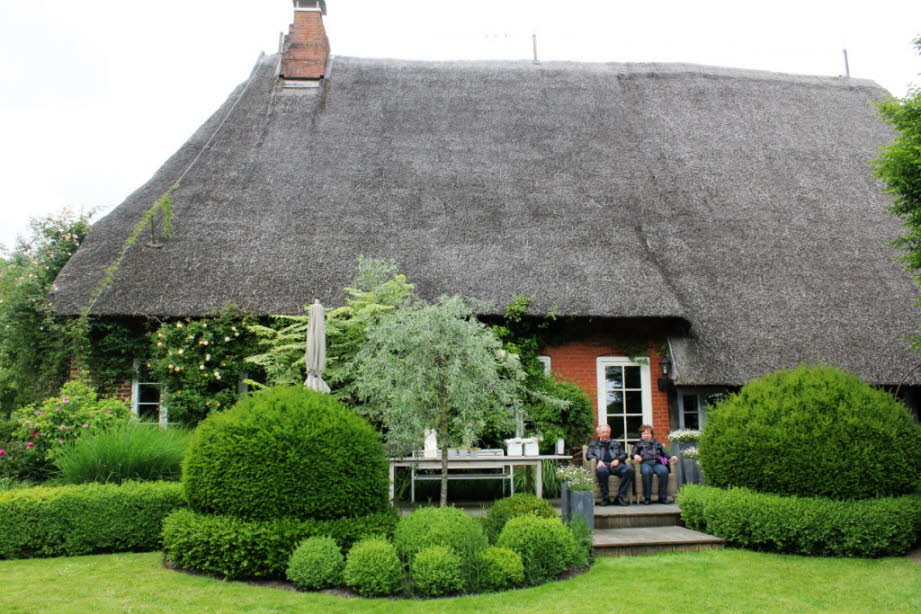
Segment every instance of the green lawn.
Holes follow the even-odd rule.
[[[657,612],[727,611],[740,612],[790,611],[843,612],[921,612],[921,564],[902,558],[871,560],[807,558],[727,550],[688,554],[672,554],[646,557],[600,558],[590,572],[569,580],[520,591],[423,602],[353,599],[264,588],[171,571],[161,567],[161,553],[105,555],[65,558],[0,561],[0,609],[4,612],[72,612],[100,614],[113,611],[152,612],[336,612],[483,612],[572,613],[650,610]]]

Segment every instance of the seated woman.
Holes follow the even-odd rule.
[[[659,496],[659,503],[672,503],[667,494],[669,471],[667,454],[663,445],[653,437],[654,431],[651,425],[645,424],[640,426],[641,440],[634,444],[633,450],[635,462],[640,465],[644,497],[643,503],[647,505],[651,503],[652,475],[658,476]]]

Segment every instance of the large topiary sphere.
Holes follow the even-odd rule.
[[[228,411],[211,415],[198,426],[183,462],[183,484],[186,497],[191,507],[200,512],[230,515],[251,520],[267,520],[285,517],[324,519],[361,516],[386,509],[388,502],[388,475],[386,457],[378,434],[368,423],[330,396],[299,387],[287,386],[260,391],[243,399]]]
[[[722,487],[742,486],[766,493],[851,499],[896,495],[912,492],[918,483],[918,468],[921,464],[921,427],[914,423],[906,407],[888,392],[872,388],[861,380],[838,369],[824,366],[805,366],[790,370],[780,371],[752,381],[712,409],[700,441],[699,459],[709,485]]]

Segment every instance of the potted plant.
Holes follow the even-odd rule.
[[[701,434],[700,430],[686,429],[680,429],[669,433],[668,437],[671,443],[672,453],[680,458],[681,475],[680,480],[681,484],[689,483],[696,484],[703,483],[703,476],[697,458],[697,444]]]
[[[590,528],[594,528],[594,484],[592,475],[583,468],[575,465],[564,465],[557,470],[557,476],[561,483],[561,509],[563,521],[568,523],[575,518],[583,518]]]

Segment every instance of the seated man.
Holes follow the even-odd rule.
[[[663,445],[653,437],[654,431],[651,425],[645,424],[640,426],[641,440],[633,445],[634,461],[640,465],[643,486],[644,504],[651,504],[652,474],[658,475],[659,497],[659,503],[670,503],[667,494],[669,472],[668,457]]]
[[[611,428],[605,424],[596,428],[597,437],[589,444],[586,458],[597,461],[596,472],[602,495],[601,506],[610,505],[608,479],[612,473],[620,478],[621,482],[615,502],[616,505],[629,505],[626,496],[632,483],[633,477],[633,470],[626,466],[627,455],[621,443],[610,438]]]

